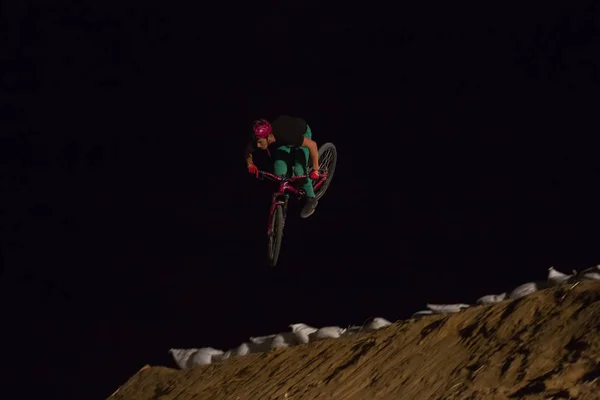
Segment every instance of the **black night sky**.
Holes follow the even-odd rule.
[[[377,6],[366,3],[346,3],[343,8],[326,8],[313,2],[286,2],[287,6],[251,2],[177,5],[169,2],[13,1],[3,3],[0,15],[2,33],[0,110],[2,199],[2,315],[11,368],[30,388],[53,398],[104,399],[145,364],[174,366],[167,351],[172,347],[234,347],[251,336],[279,332],[295,321],[317,326],[359,324],[373,315],[402,320],[429,303],[473,302],[480,296],[544,277],[550,264],[564,272],[599,264],[598,84],[600,67],[599,6],[591,2],[547,3],[534,6],[460,6],[455,3]],[[317,143],[334,142],[340,154],[331,186],[312,217],[300,220],[297,205],[290,208],[279,265],[273,269],[266,266],[266,223],[272,185],[248,175],[242,155],[253,119],[288,114],[307,119]],[[269,169],[268,158],[260,156],[259,165]]]

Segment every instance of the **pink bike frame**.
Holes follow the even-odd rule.
[[[297,175],[285,180],[281,177],[265,171],[259,171],[258,174],[260,180],[263,176],[280,183],[278,191],[273,194],[273,198],[269,213],[268,226],[268,234],[271,234],[272,225],[271,223],[274,212],[277,205],[283,205],[284,201],[278,199],[288,191],[295,195],[303,195],[304,192],[293,187],[294,182],[307,177],[307,175]],[[314,189],[317,190],[327,178],[327,173],[320,174],[320,175],[317,181],[314,185]]]

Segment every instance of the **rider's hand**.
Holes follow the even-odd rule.
[[[249,166],[248,164],[248,172],[254,175],[256,176],[254,177],[258,177],[258,169],[254,164],[250,164]]]
[[[311,172],[309,176],[312,180],[317,180],[319,178],[319,174],[318,170],[315,170],[311,171]]]

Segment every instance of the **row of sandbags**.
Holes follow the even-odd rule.
[[[480,297],[476,302],[479,305],[495,304],[505,300],[513,300],[521,298],[543,289],[563,284],[577,284],[577,282],[584,280],[600,280],[600,265],[598,265],[578,272],[574,270],[571,274],[566,274],[555,269],[553,266],[549,267],[546,280],[540,281],[528,282],[520,285],[506,292],[499,294],[491,294]],[[471,306],[470,304],[457,303],[455,304],[426,304],[427,309],[416,312],[411,316],[414,318],[419,318],[427,315],[455,313]]]
[[[362,326],[350,326],[346,328],[331,326],[316,328],[303,323],[289,324],[290,331],[269,335],[251,338],[234,349],[224,351],[210,347],[181,349],[171,349],[170,353],[178,366],[182,369],[190,368],[196,365],[204,365],[216,362],[221,362],[231,357],[243,356],[248,354],[266,352],[272,349],[284,348],[325,339],[333,339],[343,336],[355,334],[361,331],[373,331],[391,325],[386,319],[378,317]],[[574,271],[570,274],[566,274],[549,267],[546,280],[542,281],[527,282],[500,294],[491,294],[480,297],[476,302],[477,306],[497,303],[506,300],[515,300],[531,294],[539,290],[563,284],[575,284],[583,280],[600,280],[600,265],[578,272]],[[419,318],[428,315],[455,313],[472,306],[469,304],[459,303],[455,304],[426,304],[427,309],[414,313],[411,318]]]
[[[358,333],[362,331],[373,331],[391,325],[390,321],[380,317],[375,317],[363,326],[350,326],[346,328],[331,326],[316,328],[303,323],[289,324],[290,331],[258,337],[250,337],[248,341],[241,344],[236,348],[224,351],[210,347],[181,349],[170,349],[170,353],[178,366],[182,369],[191,368],[197,365],[204,365],[223,361],[231,357],[238,357],[253,353],[267,352],[272,349],[285,348],[326,339],[333,339]]]

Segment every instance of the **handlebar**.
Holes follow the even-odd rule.
[[[290,178],[287,178],[281,177],[265,171],[259,170],[258,173],[258,179],[262,179],[264,175],[265,176],[270,179],[279,182],[286,181],[290,183],[292,183],[297,180],[302,179],[307,177],[307,175],[296,175]]]

